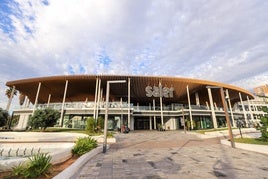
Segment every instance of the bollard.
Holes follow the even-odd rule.
[[[4,156],[2,154],[4,150],[3,148],[0,152],[0,156]]]
[[[8,157],[10,157],[10,154],[12,149],[10,147],[10,150],[8,152]]]
[[[16,150],[16,156],[18,156],[19,148]]]
[[[27,148],[25,148],[23,152],[24,157],[26,154],[26,152]]]

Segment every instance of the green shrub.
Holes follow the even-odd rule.
[[[265,112],[266,112],[265,116],[262,116],[261,119],[261,126],[259,127],[261,134],[260,140],[268,142],[268,130],[267,132],[268,124],[268,109],[267,107],[263,107],[262,111],[263,110]]]
[[[29,161],[25,164],[21,164],[18,166],[13,168],[13,169],[12,173],[13,177],[34,178],[35,178],[41,175],[45,175],[46,176],[49,172],[49,170],[52,166],[51,162],[50,164],[51,156],[47,154],[49,153],[40,153],[36,154],[31,157],[29,157]]]
[[[32,127],[32,129],[36,129],[41,128],[43,130],[44,130],[48,127],[50,127],[54,126],[57,122],[57,121],[60,117],[60,112],[58,110],[50,109],[52,108],[48,108],[44,109],[39,109],[35,110],[34,114],[30,118],[28,123],[30,124],[28,125]]]
[[[80,156],[84,154],[97,147],[98,145],[96,140],[90,137],[85,137],[83,138],[78,138],[74,147],[72,150],[72,154]]]
[[[87,133],[94,133],[95,131],[95,127],[96,127],[95,123],[95,119],[92,117],[88,118],[87,117],[86,124],[86,129]]]

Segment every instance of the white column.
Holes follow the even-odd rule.
[[[247,95],[248,107],[250,112],[251,118],[251,120],[254,120],[253,111],[252,113],[250,101],[248,96]]]
[[[130,124],[130,86],[131,88],[130,84],[131,86],[130,82],[130,78],[128,78],[128,129],[129,127],[132,131],[133,130],[135,129],[133,128],[134,129],[130,128],[131,127]]]
[[[101,79],[99,79],[98,82],[98,93],[97,97],[98,95],[97,99],[96,112],[95,116],[97,120],[98,117],[100,104],[100,103],[102,91],[101,88]]]
[[[97,121],[96,114],[97,99],[98,95],[98,86],[99,78],[96,78],[95,92],[94,105],[93,117],[95,120],[96,121]]]
[[[27,106],[28,100],[29,102],[28,96],[26,96],[25,99],[24,108],[28,107]]]
[[[47,104],[47,109],[49,107],[51,98],[51,94],[49,94]]]
[[[232,124],[233,122],[233,127],[236,127],[236,124],[234,120],[234,115],[233,114],[232,107],[229,94],[228,89],[226,89],[227,101],[228,101],[229,109],[231,114]]]
[[[209,109],[209,105],[207,101],[206,102],[207,109]]]
[[[212,116],[213,124],[214,128],[218,128],[216,117],[214,108],[213,104],[213,100],[211,90],[212,89],[208,87],[207,90],[208,88],[208,94],[210,103],[211,113],[212,111]]]
[[[193,129],[192,113],[191,104],[189,90],[188,84],[186,88],[187,90],[187,94],[189,109],[190,121],[191,125],[191,129]]]
[[[6,107],[6,111],[9,111],[10,106],[15,92],[15,86],[13,86],[12,89],[10,96],[8,100],[7,106]]]
[[[161,125],[163,126],[164,125],[163,116],[162,102],[162,86],[160,80],[159,82],[159,90],[160,102],[160,106],[161,120]]]
[[[248,127],[248,121],[245,109],[242,98],[241,94],[239,91],[239,96],[242,107],[243,112],[246,124],[246,127]]]
[[[149,120],[150,131],[151,129],[152,131],[152,117],[150,115]]]
[[[199,106],[200,106],[200,101],[198,92],[195,92],[196,105]]]
[[[216,103],[214,102],[215,109],[218,110],[219,110]]]
[[[119,125],[119,128],[121,128],[121,124],[123,121],[123,105],[122,96],[120,99],[120,109],[121,113]]]
[[[68,85],[68,80],[66,80],[64,93],[63,98],[61,112],[60,121],[59,126],[62,127],[63,127],[63,121],[64,116],[63,112],[64,114],[64,109],[66,96]]]
[[[156,122],[155,109],[155,99],[153,99],[153,103],[154,117],[154,128],[156,131]]]
[[[38,100],[40,90],[41,86],[41,82],[39,82],[37,91],[34,105],[32,115],[34,114]]]

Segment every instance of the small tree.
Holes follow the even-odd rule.
[[[261,117],[261,122],[262,126],[260,127],[261,135],[261,140],[266,141],[268,141],[268,130],[267,132],[268,124],[268,109],[266,106],[265,108],[264,106],[263,111],[267,113],[265,116]]]
[[[34,129],[36,129],[40,128],[44,130],[48,127],[53,127],[57,122],[57,121],[60,117],[60,112],[56,110],[49,108],[48,108],[41,110],[42,109],[37,109],[34,113],[32,117],[31,117],[29,121],[29,125]]]
[[[97,120],[97,127],[100,129],[104,129],[104,118],[102,117],[98,117]]]
[[[7,89],[6,89],[5,94],[9,99],[11,97],[12,89],[14,88],[10,87]],[[14,90],[14,96],[17,95],[17,90]]]
[[[87,118],[86,123],[86,131],[89,133],[94,133],[95,131],[96,126],[95,121],[96,120],[92,117],[88,117],[90,118]]]
[[[1,107],[0,110],[0,127],[4,126],[4,124],[5,126],[8,120],[9,114],[5,109],[4,111]]]
[[[89,133],[95,133],[95,132],[97,133],[101,131],[104,127],[104,119],[102,117],[98,117],[97,119],[97,123],[96,121],[93,117],[89,117],[88,119],[87,117],[86,124],[86,131]]]

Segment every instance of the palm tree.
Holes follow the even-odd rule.
[[[20,92],[19,97],[19,104],[22,106],[25,100],[25,95],[24,94]]]
[[[8,98],[8,100],[11,96],[12,90],[14,88],[10,87],[7,89],[6,90],[5,94]],[[14,93],[14,95],[17,95],[17,90],[15,90]]]

